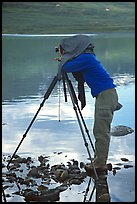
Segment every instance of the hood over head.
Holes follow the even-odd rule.
[[[80,35],[76,35],[66,38],[65,38],[61,41],[60,45],[64,50],[64,55],[63,53],[62,58],[59,65],[58,76],[60,79],[61,75],[61,70],[64,64],[68,61],[78,56],[83,53],[94,53],[93,50],[94,46],[91,42],[91,40],[89,36],[88,35],[78,34]]]

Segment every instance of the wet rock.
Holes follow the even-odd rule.
[[[5,161],[9,162],[11,158],[11,155],[8,155],[7,158],[7,160]]]
[[[20,158],[20,156],[16,154],[15,156],[14,154],[14,159]]]
[[[77,172],[75,171],[80,172],[80,168],[78,166],[78,162],[77,161],[73,161],[73,163],[71,164],[69,164],[69,169],[70,171],[74,171]]]
[[[25,195],[25,201],[28,202],[34,201],[39,202],[46,202],[59,201],[59,190],[55,188],[56,189],[52,189],[46,190],[41,193],[37,191],[31,191],[25,192],[24,197]]]
[[[23,185],[23,184],[27,186],[25,187],[30,187],[37,186],[37,182],[34,180],[28,178],[22,179],[24,178],[19,178],[18,181],[19,184]]]
[[[12,194],[21,195],[20,191],[15,191],[17,192],[13,192]]]
[[[25,201],[28,202],[32,201],[36,201],[36,198],[34,198],[38,195],[38,191],[30,190],[32,189],[28,189],[24,191],[25,192],[21,194],[25,197]]]
[[[120,163],[116,163],[115,165],[122,166],[124,164]]]
[[[61,182],[64,181],[66,181],[67,180],[69,176],[67,175],[69,175],[68,170],[64,170],[61,174],[59,178]]]
[[[55,165],[51,167],[52,178],[57,182],[57,181],[62,183],[73,184],[78,184],[78,185],[83,182],[83,179],[87,176],[86,173],[87,172],[81,172],[79,167],[78,166],[78,161],[74,160],[70,160],[72,161],[72,163],[70,162],[66,162],[68,163],[67,166],[69,167],[67,167],[63,165]]]
[[[111,128],[111,132],[110,132],[112,136],[124,136],[128,134],[130,134],[135,131],[131,128],[127,126],[121,125],[118,126],[115,126]]]
[[[6,176],[7,178],[11,177],[15,177],[16,179],[16,173],[14,172],[8,172],[7,174],[6,172]]]
[[[28,172],[27,176],[29,177],[40,178],[41,176],[39,173],[39,169],[37,167],[33,166],[31,170]]]
[[[113,167],[113,171],[115,169],[116,170],[120,170],[122,168],[118,167]]]
[[[70,170],[69,168],[69,172],[72,174],[80,174],[81,173],[80,169],[72,169]]]
[[[3,185],[3,190],[5,190],[10,187],[13,187],[15,185],[10,186],[12,185],[5,185],[4,187]]]
[[[121,160],[126,162],[129,161],[127,158],[121,158]]]
[[[74,179],[75,178],[81,180],[85,179],[87,175],[86,172],[82,172],[79,174],[69,174],[69,179]]]
[[[61,185],[55,188],[59,190],[59,192],[60,192],[64,191],[68,189],[68,186],[63,184],[64,185]]]
[[[52,153],[60,155],[61,154],[63,153],[61,152],[57,152],[55,151]]]
[[[73,184],[80,185],[81,184],[81,180],[75,178],[70,180],[69,179],[69,184]]]
[[[58,201],[60,192],[67,190],[68,186],[72,185],[72,184],[76,185],[80,185],[83,182],[87,175],[85,171],[83,173],[81,170],[79,166],[79,162],[78,161],[74,159],[68,161],[66,166],[63,164],[58,164],[51,166],[46,162],[49,161],[47,157],[40,155],[38,158],[39,163],[40,161],[40,166],[34,166],[28,165],[33,162],[31,158],[32,157],[25,158],[15,155],[14,158],[11,163],[14,164],[10,166],[10,168],[8,174],[6,174],[6,178],[9,180],[5,181],[10,183],[13,182],[17,185],[22,185],[21,190],[21,196],[24,196],[26,202],[47,202]],[[48,185],[52,184],[53,180],[57,183],[61,183],[61,185],[53,189],[48,189],[47,185]],[[27,189],[29,188],[27,187],[33,187],[38,190]],[[20,170],[17,168],[21,166]],[[17,170],[19,171],[15,173],[16,169]],[[22,166],[21,163],[25,163]],[[23,189],[28,188],[25,190]],[[17,195],[19,192],[18,190]],[[13,193],[16,194],[16,192]]]
[[[57,169],[67,170],[66,169],[68,168],[63,164],[59,164],[51,166],[51,172],[53,172]]]
[[[16,170],[18,170],[16,169],[20,167],[20,164],[16,163],[13,165],[9,166],[8,170],[9,168],[9,171]]]
[[[112,169],[112,172],[115,177],[116,174],[116,169]]]
[[[51,170],[50,173],[52,178],[56,181],[62,182],[66,180],[68,175],[68,169],[65,165],[61,164],[59,164],[51,166]]]
[[[19,163],[17,164],[22,163],[30,164],[32,162],[31,157],[25,158],[23,158],[17,155],[16,156],[15,154],[14,159],[10,160],[12,161],[10,162],[15,164],[16,162],[16,164]]]
[[[7,125],[7,123],[2,123],[2,125]]]
[[[4,195],[7,197],[11,197],[11,195],[9,194]]]
[[[110,171],[112,171],[112,164],[110,163],[107,164],[107,169]]]
[[[133,167],[133,165],[124,165],[124,168],[129,168]]]
[[[49,188],[43,185],[39,185],[41,186],[37,186],[39,187],[37,188],[39,191],[43,191],[48,189]]]
[[[18,179],[18,183],[23,184],[24,184],[24,179],[21,177],[16,178]]]
[[[85,168],[85,163],[84,162],[80,162],[80,168]]]
[[[41,155],[41,156],[38,157],[38,161],[42,164],[40,165],[44,165],[45,167],[45,163],[49,161],[45,155],[45,157]]]
[[[44,178],[42,182],[40,183],[47,185],[49,185],[51,181],[51,178]]]
[[[52,178],[59,181],[59,182],[63,182],[68,179],[68,170],[64,169],[66,170],[62,169],[56,169],[54,172],[54,176]]]
[[[72,165],[76,168],[78,168],[78,166],[79,164],[77,160],[73,159],[69,161],[72,161]]]

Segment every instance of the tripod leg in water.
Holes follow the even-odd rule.
[[[2,190],[3,198],[4,202],[7,202],[5,193],[3,188],[3,184],[2,186]]]
[[[85,133],[86,132],[91,145],[94,152],[95,152],[95,149],[90,136],[89,131],[87,127],[83,117],[80,109],[78,104],[78,100],[75,93],[74,89],[70,80],[69,80],[67,75],[65,76],[68,81],[69,81],[70,87],[72,91],[72,93],[74,97],[75,103],[77,105],[78,111],[80,115],[82,121],[85,129]]]
[[[47,91],[44,96],[44,98],[39,107],[37,111],[29,125],[27,129],[23,135],[23,136],[20,142],[12,156],[7,165],[7,169],[8,168],[11,162],[19,148],[27,134],[31,127],[37,116],[44,104],[46,100],[47,98],[48,100],[48,98],[55,86],[58,80],[58,78],[59,77],[55,76],[50,85]]]
[[[86,198],[89,191],[89,189],[91,182],[91,177],[90,177],[87,188],[86,187],[84,198],[83,202],[86,202]]]
[[[91,153],[90,153],[87,141],[86,140],[86,139],[83,129],[79,116],[77,109],[78,104],[77,102],[77,98],[73,87],[70,80],[69,79],[67,75],[68,74],[64,74],[65,79],[67,84],[68,90],[69,91],[73,106],[74,109],[77,117],[80,129],[84,140],[85,146],[87,149],[87,150],[91,163],[92,164],[96,179],[96,181],[98,180],[98,176],[93,162],[92,161]]]

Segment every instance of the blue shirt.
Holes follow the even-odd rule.
[[[94,54],[84,53],[82,54],[81,54],[77,57],[67,62],[63,65],[63,70],[68,73],[71,72],[82,72],[84,80],[91,89],[91,93],[93,97],[95,97],[101,92],[104,90],[105,90],[116,87],[117,86],[113,83],[113,79],[112,79],[109,74],[98,60],[97,60],[95,55]]]

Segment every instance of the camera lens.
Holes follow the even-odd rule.
[[[59,52],[59,48],[57,47],[55,47],[55,52]]]

